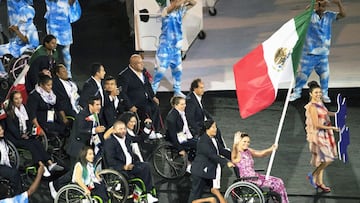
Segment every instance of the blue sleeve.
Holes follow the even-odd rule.
[[[327,16],[331,22],[335,21],[339,12],[329,11],[325,14],[327,14]]]
[[[78,0],[77,0],[73,3],[74,4],[70,6],[69,14],[69,18],[70,22],[71,23],[75,22],[80,19],[82,12],[80,4]]]

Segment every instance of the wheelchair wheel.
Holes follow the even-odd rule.
[[[77,202],[79,203],[84,202],[88,202],[90,203],[92,201],[90,196],[85,195],[85,194],[82,188],[76,184],[70,184],[63,187],[59,190],[57,195],[54,201],[54,203],[69,203]]]
[[[281,195],[273,191],[269,191],[266,195],[266,203],[281,203],[282,201]]]
[[[181,177],[185,174],[186,170],[187,162],[186,157],[179,155],[178,151],[172,144],[168,143],[163,143],[158,146],[153,153],[153,164],[156,172],[162,177],[168,179],[175,179]]]
[[[9,147],[9,158],[11,166],[16,168],[17,169],[19,168],[20,160],[19,154],[17,150],[17,149],[14,144],[9,141],[7,142],[9,143],[7,143]]]
[[[265,203],[264,197],[262,192],[259,188],[259,187],[254,184],[249,182],[239,181],[240,182],[236,182],[229,187],[226,191],[224,197],[227,202],[231,203]]]
[[[14,57],[15,61],[14,62],[10,62],[10,67],[9,71],[10,75],[14,81],[15,81],[20,74],[23,70],[26,65],[28,65],[28,62],[30,58],[30,55],[26,54],[24,54],[19,58],[15,59]]]
[[[120,203],[125,203],[127,200],[129,193],[129,186],[127,181],[125,177],[120,173],[114,170],[110,169],[105,169],[101,171],[100,170],[99,175],[105,183],[106,186],[111,198]]]

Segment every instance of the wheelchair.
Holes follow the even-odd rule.
[[[16,147],[15,148],[14,144],[7,140],[8,141],[6,141],[9,148],[9,152],[8,152],[10,164],[13,167],[17,170],[19,168],[20,162],[19,154]],[[5,185],[7,188],[8,192],[8,196],[12,196],[12,195],[14,192],[12,188],[9,180],[2,177],[0,173],[0,184]]]
[[[234,171],[237,177],[233,184],[228,187],[224,195],[225,200],[230,203],[230,202],[237,203],[281,203],[281,195],[273,191],[269,188],[264,188],[266,187],[261,188],[255,184],[250,181],[253,180],[257,180],[259,177],[240,177],[239,171],[237,167],[234,167]],[[258,171],[264,171],[262,170],[255,170]]]
[[[9,62],[4,64],[4,67],[7,68],[7,71],[9,75],[9,79],[12,81],[15,81],[23,70],[24,70],[25,66],[27,66],[31,56],[33,52],[33,50],[27,50],[18,58],[16,58],[11,56]],[[8,57],[9,59],[9,55],[7,55]]]
[[[167,142],[160,143],[153,153],[152,162],[156,172],[162,177],[168,179],[176,179],[181,177],[185,174],[187,165],[187,156],[181,156],[179,153],[178,149],[175,148],[171,143],[166,141]]]
[[[131,178],[124,174],[112,169],[102,169],[105,163],[101,156],[95,163],[96,170],[101,178],[105,183],[108,193],[112,200],[115,200],[115,202],[124,203],[131,199],[135,202],[146,202],[146,193],[143,192],[146,191],[146,187],[143,181],[139,178],[135,177]],[[155,187],[150,193],[156,197],[156,192]]]

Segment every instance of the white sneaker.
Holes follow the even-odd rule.
[[[44,171],[43,176],[46,177],[50,177],[51,175],[47,167],[44,167]]]
[[[324,103],[331,103],[331,99],[327,96],[323,96],[322,99]]]
[[[158,198],[157,198],[153,196],[151,195],[153,194],[148,193],[147,195],[147,199],[148,203],[158,202]]]
[[[164,137],[161,133],[157,132],[158,133],[154,133],[156,134],[156,138],[159,139]]]
[[[188,164],[186,168],[186,172],[191,174],[191,164]]]
[[[6,72],[2,72],[1,70],[0,74],[0,78],[7,79],[8,77],[8,73]]]
[[[289,101],[291,101],[291,102],[296,100],[300,98],[301,98],[301,94],[296,93],[292,93],[290,96]]]
[[[56,163],[54,163],[50,165],[49,168],[50,171],[60,171],[64,170],[64,168]]]
[[[54,187],[53,182],[52,180],[50,183],[49,181],[49,187],[52,198],[55,199],[57,195],[57,192]]]
[[[176,92],[175,91],[174,96],[179,97],[186,98],[186,95],[181,92]]]

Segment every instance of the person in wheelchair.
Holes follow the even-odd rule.
[[[127,138],[126,133],[127,135],[126,127],[125,123],[121,121],[116,121],[113,126],[113,133],[109,138],[105,140],[104,147],[104,155],[106,166],[120,172],[130,178],[135,177],[142,179],[145,185],[146,189],[145,193],[147,193],[147,199],[150,203],[159,201],[151,193],[154,187],[151,173],[149,164],[146,162],[140,162],[138,158],[133,154],[131,147],[131,140]]]
[[[15,195],[20,194],[22,191],[22,184],[20,174],[18,170],[13,166],[11,165],[9,157],[9,148],[7,139],[6,139],[4,134],[4,130],[1,124],[0,125],[0,176],[10,181],[11,187]]]
[[[191,191],[188,199],[188,203],[193,203],[193,201],[201,198],[204,188],[208,183],[211,187],[211,193],[215,195],[220,202],[221,203],[225,203],[224,197],[222,195],[219,190],[220,189],[221,169],[223,166],[227,165],[227,167],[234,167],[234,164],[230,161],[223,157],[226,150],[219,143],[215,138],[217,129],[216,124],[213,120],[208,120],[204,122],[203,135],[199,139],[197,146],[197,151],[195,159],[192,164],[191,170],[191,174],[192,182]]]
[[[10,203],[8,202],[15,203],[22,203],[29,202],[29,198],[37,189],[41,182],[41,179],[45,170],[42,162],[38,162],[39,166],[37,170],[37,174],[34,181],[33,182],[27,191],[25,191],[12,197],[9,197],[8,191],[8,187],[2,184],[0,184],[0,203]]]
[[[195,138],[201,136],[201,130],[204,126],[204,121],[208,120],[212,120],[212,116],[204,107],[203,101],[203,97],[205,90],[204,82],[200,78],[196,78],[198,79],[193,80],[190,87],[190,91],[186,97],[186,105],[185,112],[188,124],[190,131]],[[221,135],[220,129],[217,129],[217,133],[216,138],[221,146],[222,147],[227,149],[226,143]],[[231,151],[232,150],[228,149],[225,155],[226,158],[230,160],[231,158]]]
[[[100,177],[96,172],[96,168],[93,164],[94,158],[94,152],[91,146],[84,146],[81,150],[79,156],[79,161],[75,164],[72,177],[72,182],[77,184],[84,190],[86,195],[96,195],[100,197],[103,201],[104,202],[108,202],[109,196],[108,198],[106,187],[104,183],[102,181]]]
[[[32,158],[33,163],[37,163],[40,161],[47,163],[49,171],[62,171],[64,168],[56,163],[53,162],[50,156],[46,151],[40,141],[36,139],[36,135],[32,135],[32,125],[28,115],[28,111],[26,107],[22,103],[22,97],[21,93],[17,91],[12,91],[9,98],[9,103],[6,110],[7,116],[6,120],[7,132],[6,137],[17,147],[26,149],[30,151]],[[44,173],[48,175],[48,172]]]
[[[194,138],[190,131],[187,121],[185,112],[186,102],[185,97],[176,96],[171,98],[170,102],[173,107],[169,112],[166,118],[167,134],[167,138],[172,145],[179,150],[179,155],[185,156],[188,152],[188,161],[191,163],[188,163],[187,172],[190,172],[191,164],[195,157],[196,152],[197,138]]]
[[[270,155],[272,151],[277,149],[277,145],[273,145],[267,149],[261,150],[256,150],[249,148],[250,142],[250,137],[248,134],[237,131],[234,136],[234,141],[232,151],[232,162],[238,167],[239,173],[243,177],[259,177],[253,180],[248,180],[260,187],[267,187],[271,190],[281,195],[282,203],[288,203],[288,198],[284,183],[281,179],[276,177],[270,176],[268,180],[265,179],[265,175],[255,172],[254,166],[254,162],[253,157],[264,157]]]
[[[33,22],[33,18],[35,17],[35,11],[33,7],[29,5],[22,5],[18,12],[19,17],[17,22],[9,27],[10,32],[15,34],[15,37],[10,39],[10,43],[0,45],[0,57],[6,54],[10,54],[14,57],[17,58],[21,56],[25,51],[30,50],[35,50],[39,43],[39,39],[37,29]],[[0,77],[6,77],[7,73],[1,61],[0,62]]]

